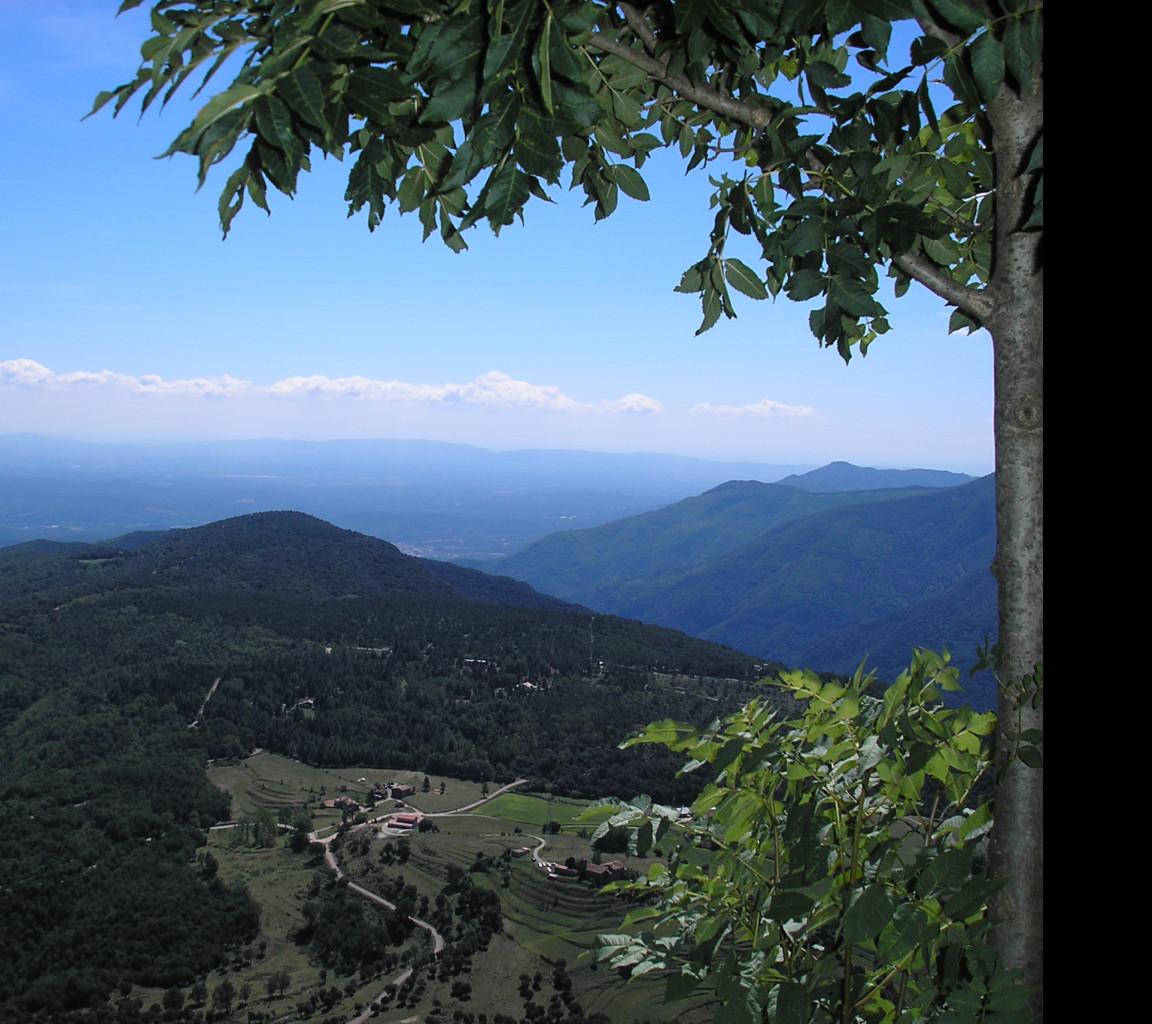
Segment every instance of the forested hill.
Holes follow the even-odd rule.
[[[0,549],[0,599],[12,595],[14,586],[68,587],[82,593],[122,586],[153,588],[214,588],[319,598],[405,593],[452,595],[485,602],[528,608],[574,608],[569,603],[538,593],[526,584],[466,568],[407,555],[387,541],[339,528],[302,512],[259,512],[188,529],[133,534],[96,544],[65,544],[37,541]],[[31,570],[29,556],[62,555],[66,557],[40,559],[40,571]]]
[[[627,733],[664,717],[704,722],[746,700],[760,671],[750,657],[679,633],[564,605],[519,584],[404,556],[391,545],[290,512],[246,516],[200,528],[95,545],[30,544],[0,551],[0,845],[0,1021],[112,1021],[109,993],[134,985],[185,986],[227,961],[227,948],[253,941],[260,912],[246,894],[192,868],[205,827],[228,814],[228,800],[205,781],[207,759],[243,756],[258,746],[321,765],[371,765],[498,782],[523,776],[559,795],[630,797],[645,791],[664,801],[686,801],[695,780],[675,777],[680,759],[648,748],[618,750]]]
[[[500,570],[547,591],[604,610],[644,617],[640,611],[619,612],[635,582],[665,572],[682,571],[730,553],[772,529],[828,509],[927,493],[923,489],[871,490],[812,493],[797,487],[751,481],[729,481],[704,493],[663,508],[593,528],[553,533],[498,563]]]
[[[851,672],[866,654],[882,678],[892,678],[907,662],[913,646],[948,647],[965,669],[976,661],[976,647],[997,630],[996,587],[989,569],[995,548],[994,477],[988,476],[960,486],[811,492],[792,486],[736,480],[661,510],[587,530],[554,534],[499,563],[502,570],[545,591],[596,609],[664,625],[786,663],[843,673]],[[975,679],[967,698],[985,708],[994,704],[993,679]]]

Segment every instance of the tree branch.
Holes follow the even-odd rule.
[[[658,43],[655,33],[642,14],[631,4],[622,3],[617,5],[624,15],[628,26],[644,44],[650,55],[655,56]]]
[[[893,259],[894,266],[948,302],[982,323],[986,323],[995,311],[995,300],[986,288],[974,288],[956,281],[922,256],[909,252]]]
[[[588,45],[623,59],[649,74],[651,78],[666,86],[678,95],[703,108],[758,131],[764,131],[770,123],[771,113],[766,109],[724,95],[706,86],[696,86],[684,75],[670,74],[664,62],[647,54],[634,49],[619,40],[607,36],[600,32],[594,32]]]

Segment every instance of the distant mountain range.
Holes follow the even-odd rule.
[[[712,461],[671,455],[544,451],[494,452],[466,445],[414,440],[360,440],[315,442],[268,440],[163,444],[98,444],[28,435],[0,435],[0,546],[41,538],[94,541],[135,531],[191,527],[249,512],[292,508],[395,543],[406,552],[444,560],[492,561],[556,530],[595,525],[666,505],[733,478],[773,479],[806,467]]]
[[[889,476],[841,463],[810,474],[812,487],[733,481],[669,507],[595,528],[552,535],[499,563],[500,570],[543,591],[604,611],[665,625],[783,663],[848,673],[866,656],[883,678],[891,678],[908,662],[912,646],[947,647],[964,668],[975,662],[975,646],[996,633],[996,590],[989,568],[995,549],[994,479],[990,476],[954,486],[832,491],[833,483],[908,481],[902,473]],[[985,708],[994,704],[993,679],[972,679],[966,699]],[[928,475],[927,479],[953,483],[955,475]]]

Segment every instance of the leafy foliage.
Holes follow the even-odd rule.
[[[721,999],[723,1021],[857,1022],[1014,1020],[1027,995],[1015,983],[1015,973],[1001,970],[987,941],[991,925],[984,908],[997,885],[984,874],[978,840],[991,828],[991,804],[980,796],[996,716],[939,708],[940,689],[957,688],[957,671],[940,655],[918,650],[910,667],[879,699],[864,692],[872,680],[859,672],[850,682],[823,682],[809,672],[784,673],[781,681],[805,705],[802,715],[789,721],[758,701],[704,730],[668,721],[655,724],[627,743],[659,743],[690,758],[684,770],[706,772],[709,782],[693,805],[689,835],[696,841],[638,883],[618,886],[641,898],[654,897],[625,919],[643,930],[600,938],[599,959],[632,974],[669,968],[668,999],[684,998],[699,984],[713,985]],[[640,801],[601,825],[602,833],[628,825],[640,850],[667,837],[675,812]]]
[[[157,0],[137,77],[96,99],[95,110],[111,102],[117,114],[139,92],[143,110],[201,75],[206,82],[233,57],[244,59],[231,85],[210,98],[168,150],[197,157],[200,182],[241,143],[248,149],[227,178],[218,206],[225,234],[246,199],[267,211],[269,186],[291,196],[314,151],[352,161],[346,192],[350,213],[366,210],[369,228],[378,227],[389,205],[418,214],[425,231],[458,252],[468,228],[485,219],[497,233],[560,182],[563,168],[600,220],[616,210],[620,193],[642,202],[651,194],[640,172],[653,149],[676,148],[692,169],[731,154],[739,171],[711,177],[716,215],[706,254],[686,271],[677,290],[702,296],[702,331],[735,312],[732,291],[758,300],[784,293],[794,300],[824,299],[809,321],[817,338],[848,356],[890,329],[879,300],[877,265],[890,265],[899,292],[915,277],[958,306],[953,327],[976,327],[989,308],[979,289],[990,277],[995,193],[990,128],[980,111],[1005,87],[1031,89],[1042,59],[1042,8],[1021,0],[894,0],[657,2],[644,8],[586,0],[493,0],[472,4],[431,0],[327,0],[302,5],[276,0]],[[1042,136],[1031,152],[1029,228],[1042,226]],[[760,272],[724,251],[732,231],[756,240],[767,269]],[[929,27],[914,37],[906,55],[890,53],[892,22],[915,18]]]

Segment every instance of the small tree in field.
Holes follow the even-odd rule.
[[[600,218],[611,215],[621,196],[649,200],[642,169],[652,150],[668,146],[710,174],[715,222],[701,256],[685,271],[677,290],[701,297],[703,331],[735,312],[734,292],[758,301],[780,295],[814,304],[809,320],[815,338],[848,360],[890,329],[879,295],[882,270],[900,295],[915,281],[953,307],[952,329],[986,329],[994,348],[999,636],[993,652],[1000,685],[996,812],[990,866],[1000,882],[992,942],[1009,966],[1022,968],[1040,1013],[1042,985],[1043,388],[1043,4],[1035,0],[660,0],[643,5],[587,0],[157,0],[137,77],[96,100],[119,111],[142,89],[144,107],[236,54],[245,58],[233,82],[210,99],[169,149],[196,157],[201,180],[240,145],[218,205],[225,233],[246,200],[267,211],[269,186],[291,196],[314,151],[351,159],[346,198],[376,228],[389,205],[418,214],[425,231],[459,252],[468,229],[484,219],[498,232],[566,176]],[[761,252],[755,268],[725,251],[733,232],[753,240]],[[911,30],[899,47],[892,42],[894,24]]]

